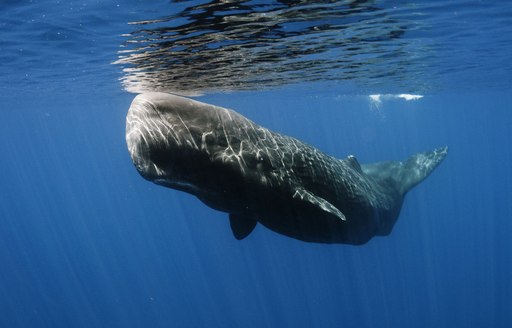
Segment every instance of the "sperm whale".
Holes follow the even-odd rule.
[[[255,123],[232,110],[169,94],[156,92],[137,95],[131,105],[126,118],[126,141],[131,158],[138,172],[146,179],[160,185],[192,194],[211,208],[228,213],[231,228],[236,239],[246,238],[258,223],[278,233],[307,242],[328,243],[363,244],[375,236],[388,235],[396,222],[406,193],[426,178],[441,162],[447,154],[447,147],[416,154],[403,161],[387,161],[361,165],[353,155],[340,160],[294,138],[274,132]]]

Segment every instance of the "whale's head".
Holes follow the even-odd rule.
[[[197,169],[208,162],[204,141],[208,136],[208,130],[214,130],[210,123],[214,121],[215,110],[206,106],[198,106],[198,102],[181,97],[163,93],[148,93],[138,95],[133,101],[127,115],[126,124],[126,141],[133,163],[141,175],[146,179],[162,185],[185,190],[197,188],[199,173]]]
[[[137,96],[133,101],[127,115],[126,124],[126,142],[134,165],[144,178],[164,186],[185,191],[204,198],[219,193],[238,195],[245,192],[244,187],[249,179],[261,185],[268,182],[265,170],[270,166],[270,162],[263,152],[258,149],[251,137],[261,132],[258,126],[233,111],[181,97],[163,93],[145,93]]]

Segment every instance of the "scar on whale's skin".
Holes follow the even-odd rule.
[[[260,126],[234,111],[182,97],[163,93],[149,93],[138,95],[133,101],[126,118],[126,138],[128,149],[135,167],[144,178],[155,183],[192,194],[212,208],[228,213],[231,228],[236,239],[244,239],[258,223],[278,233],[307,242],[363,244],[375,236],[389,235],[398,217],[405,194],[413,187],[422,181],[437,167],[447,154],[446,147],[414,155],[403,161],[387,161],[361,165],[353,155],[343,159],[334,158],[313,147],[294,138],[277,133]]]

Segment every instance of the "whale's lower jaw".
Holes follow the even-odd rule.
[[[162,178],[158,178],[153,180],[154,183],[162,186],[182,191],[195,195],[203,193],[202,189],[195,185],[191,183],[182,181],[164,179]]]

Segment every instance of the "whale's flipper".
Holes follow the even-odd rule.
[[[440,163],[446,156],[448,151],[448,147],[442,147],[434,150],[414,155],[405,161],[388,161],[362,165],[363,172],[372,178],[378,183],[384,186],[393,188],[403,196],[412,188],[425,179]]]
[[[326,200],[320,197],[315,195],[308,191],[303,189],[297,189],[292,197],[295,199],[298,199],[307,203],[321,210],[322,211],[327,213],[336,217],[342,221],[346,221],[345,215],[337,208]]]
[[[247,237],[254,229],[257,223],[257,220],[250,216],[245,216],[238,214],[231,213],[229,216],[230,225],[234,236],[237,240],[241,240]]]

